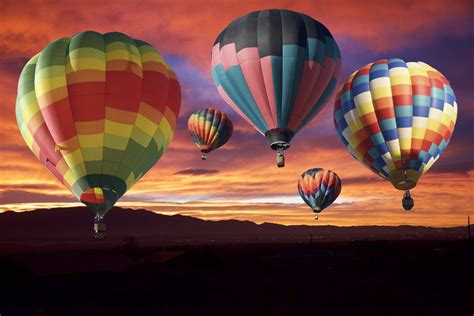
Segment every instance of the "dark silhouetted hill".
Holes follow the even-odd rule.
[[[159,238],[163,240],[172,240],[177,238],[198,240],[207,239],[227,239],[262,240],[302,238],[323,239],[391,239],[416,238],[449,239],[464,238],[467,233],[466,227],[437,228],[418,226],[354,226],[350,227],[294,225],[290,226],[268,223],[258,224],[248,221],[227,220],[217,221],[208,221],[187,216],[177,215],[167,216],[144,210],[133,210],[114,207],[106,216],[108,238],[124,238],[130,236],[135,236],[141,238]],[[72,207],[70,208],[42,209],[26,212],[16,212],[8,211],[0,214],[0,241],[45,240],[65,240],[90,239],[93,220],[93,214],[85,207]]]

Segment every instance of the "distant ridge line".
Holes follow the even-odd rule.
[[[428,238],[462,238],[466,233],[466,226],[447,227],[439,228],[427,226],[416,226],[406,225],[392,226],[370,225],[366,226],[304,225],[286,225],[265,222],[260,224],[247,220],[206,220],[180,214],[170,215],[165,215],[144,209],[134,209],[114,207],[106,216],[109,238],[123,238],[128,236],[169,238],[176,236],[180,236],[192,238],[210,238],[227,236],[232,238],[247,237],[272,237],[311,236],[329,238],[353,238],[357,239],[370,238],[388,239],[397,237]],[[7,211],[0,214],[0,241],[16,240],[69,239],[78,239],[89,238],[91,234],[93,214],[85,207],[63,207],[51,209],[40,209],[22,212]]]

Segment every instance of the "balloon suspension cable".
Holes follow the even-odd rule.
[[[277,165],[280,169],[281,168],[285,166],[285,161],[284,152],[283,148],[277,148]]]
[[[206,153],[202,153],[201,158],[202,160],[206,160],[207,158],[207,154]]]
[[[104,222],[103,221],[104,217],[98,213],[97,213],[94,218],[94,223]]]
[[[413,208],[414,204],[414,202],[413,198],[412,198],[409,190],[408,187],[407,170],[405,168],[404,174],[404,178],[405,190],[402,201],[403,208],[407,211],[409,211]]]
[[[106,224],[105,224],[103,215],[102,215],[98,213],[95,215],[94,222],[94,237],[97,238],[102,238],[105,236],[106,232]]]

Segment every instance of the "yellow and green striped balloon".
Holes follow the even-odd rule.
[[[82,202],[87,205],[98,215],[103,216],[127,190],[131,188],[160,158],[168,146],[172,138],[180,108],[180,86],[175,74],[163,58],[150,44],[117,32],[102,34],[88,30],[68,38],[61,38],[50,43],[26,64],[19,79],[16,106],[16,115],[19,128],[28,146],[39,160]]]

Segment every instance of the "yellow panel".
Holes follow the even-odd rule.
[[[122,60],[131,61],[138,65],[141,65],[141,61],[140,57],[136,55],[131,53],[127,50],[113,50],[109,51],[109,49],[106,54],[106,61],[118,60]]]
[[[152,135],[149,135],[141,130],[135,127],[132,132],[131,139],[132,139],[143,147],[145,148],[148,147],[149,144],[152,138]]]
[[[392,86],[399,85],[411,85],[411,80],[409,76],[407,75],[399,75],[395,76],[391,76],[390,78],[390,81]]]
[[[156,52],[147,52],[141,55],[141,59],[142,63],[153,61],[155,61],[163,64],[165,63],[163,57],[159,54]]]
[[[137,114],[135,125],[137,127],[143,131],[147,134],[151,136],[153,136],[157,127],[157,124],[156,124],[147,118],[140,114]]]
[[[173,134],[173,131],[165,116],[163,117],[158,127],[160,129],[164,136],[166,140],[166,142],[170,142],[170,140]],[[155,133],[154,139],[157,140],[158,140],[158,138]]]
[[[69,73],[81,70],[98,70],[105,71],[106,69],[106,65],[104,61],[92,58],[81,58],[79,59],[74,59],[70,61],[70,62],[66,64],[66,71],[69,75]]]
[[[129,137],[122,137],[108,134],[104,134],[104,147],[106,147],[119,150],[125,150],[129,140]]]
[[[374,112],[374,108],[372,103],[370,102],[371,103],[366,103],[357,105],[356,107],[360,117],[361,116],[362,116],[369,113]]]
[[[66,86],[64,86],[57,89],[49,91],[45,94],[41,95],[38,94],[38,103],[41,109],[42,109],[60,100],[64,99],[68,97],[68,90]]]
[[[105,63],[105,52],[101,50],[95,48],[89,47],[81,47],[70,51],[68,55],[70,60],[77,59],[82,59],[86,58],[91,59],[96,59],[101,60]]]
[[[133,127],[133,125],[119,123],[106,119],[105,122],[105,132],[112,135],[124,137],[130,137]]]
[[[360,141],[355,137],[351,137],[350,141],[349,139],[349,144],[354,148],[356,148],[360,143]]]
[[[427,128],[433,131],[438,131],[440,123],[438,120],[433,119],[429,119],[428,122],[428,126]]]
[[[25,123],[24,122],[20,128],[20,131],[27,145],[31,150],[34,141],[32,136]]]
[[[444,125],[449,126],[449,125],[451,121],[451,115],[447,114],[443,114],[441,121]]]
[[[425,134],[426,129],[424,128],[418,128],[414,127],[412,131],[412,138],[415,139],[423,139]]]
[[[425,70],[421,68],[417,68],[409,67],[409,71],[411,76],[421,76],[428,77],[428,76]]]
[[[392,95],[390,86],[386,87],[381,87],[371,90],[372,96],[374,100],[387,97],[391,97]]]
[[[103,145],[104,133],[99,133],[101,134],[85,135],[78,135],[79,142],[81,147],[83,148],[87,148],[102,147]]]
[[[418,62],[420,66],[421,67],[427,70],[433,71],[439,73],[439,71],[431,66],[423,62]]]
[[[67,86],[66,78],[63,74],[63,76],[58,76],[45,79],[41,80],[35,80],[35,89],[37,97],[39,97],[48,92],[57,88],[63,87]]]
[[[134,45],[130,43],[126,43],[122,41],[113,41],[115,42],[108,43],[106,46],[106,50],[107,52],[115,50],[129,50],[134,54],[139,55],[140,53],[137,47]]]
[[[411,147],[411,138],[407,138],[403,139],[399,139],[400,143],[400,148],[403,149],[410,149]]]
[[[35,79],[34,77],[35,82],[46,80],[53,77],[57,77],[64,76],[65,74],[65,69],[64,65],[52,65],[41,69],[35,73]]]
[[[19,104],[21,108],[22,109],[21,114],[24,120],[28,122],[36,113],[40,110],[35,91],[33,91],[20,98],[19,100]]]
[[[103,147],[98,147],[94,148],[81,148],[83,159],[88,162],[89,161],[98,161],[103,159]]]
[[[68,185],[72,187],[77,179],[77,178],[74,174],[69,168],[63,176],[64,179]]]
[[[348,125],[353,134],[354,134],[358,131],[363,127],[359,119],[360,118],[356,118],[356,119],[348,123]]]
[[[81,151],[82,150],[78,149],[74,151],[66,154],[65,153],[64,158],[67,164],[70,168],[76,165],[81,164],[84,162],[84,161],[82,157]]]

